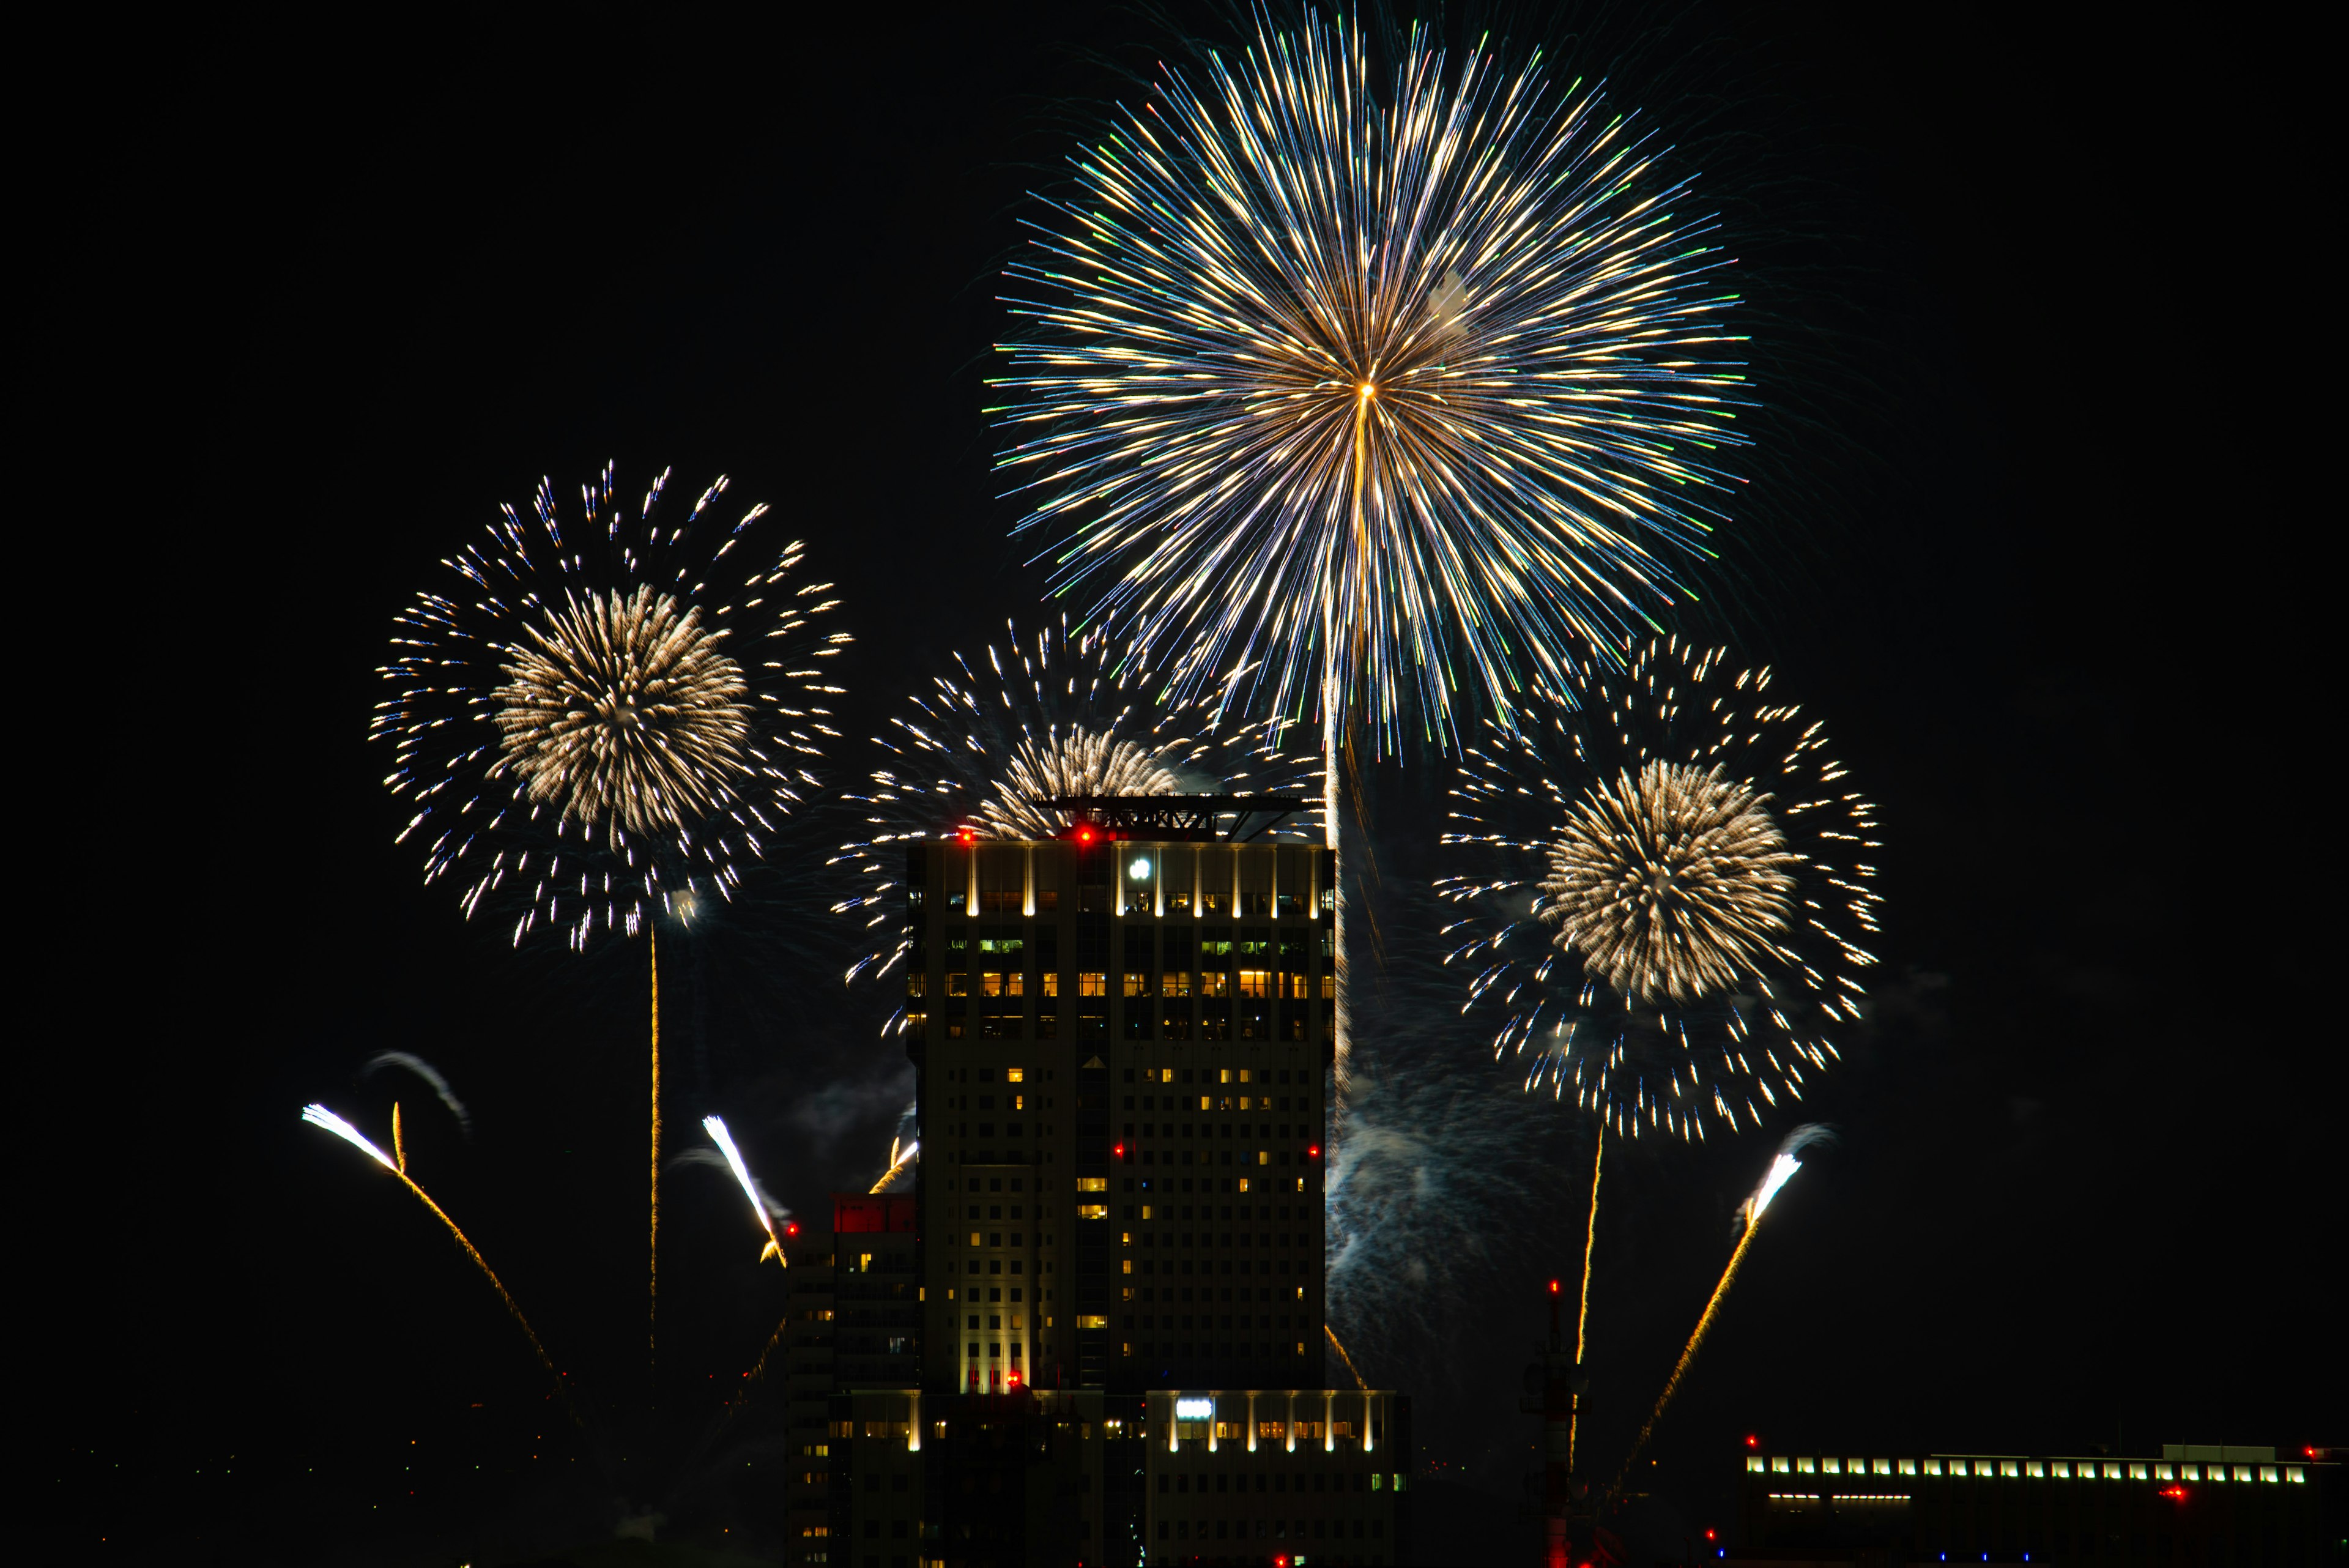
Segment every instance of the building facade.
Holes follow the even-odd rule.
[[[1324,1387],[1322,1163],[1336,1005],[1331,856],[1318,846],[1125,835],[1089,822],[1061,840],[941,840],[908,849],[903,1033],[917,1075],[922,1146],[910,1211],[916,1329],[870,1328],[895,1383],[851,1368],[848,1290],[869,1250],[844,1231],[833,1237],[832,1358],[822,1470],[824,1533],[800,1539],[801,1560],[854,1568],[1011,1568],[1011,1564],[1396,1563],[1404,1549],[1408,1402],[1393,1392]]]
[[[1141,1389],[1190,1382],[1314,1386],[1322,1360],[1320,1163],[1335,1004],[1330,852],[1312,846],[1150,842],[1095,836],[1087,841],[928,843],[908,852],[905,1030],[919,1077],[924,1150],[919,1174],[931,1309],[926,1380],[979,1394],[1025,1387]]]

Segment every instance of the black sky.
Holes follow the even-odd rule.
[[[1152,19],[1100,6],[968,8],[936,18],[876,5],[733,31],[625,24],[305,38],[252,25],[192,32],[68,167],[67,329],[109,346],[90,400],[111,458],[51,539],[104,624],[143,738],[104,763],[97,865],[65,867],[78,933],[39,951],[58,996],[34,1105],[42,1335],[23,1346],[57,1404],[39,1442],[58,1482],[42,1532],[234,1549],[239,1560],[423,1561],[512,1504],[559,1516],[528,1368],[471,1277],[389,1186],[293,1118],[314,1097],[380,1127],[392,1087],[354,1076],[374,1050],[413,1049],[450,1073],[478,1126],[467,1146],[401,1086],[422,1162],[569,1363],[616,1369],[634,1319],[638,977],[506,957],[418,881],[362,734],[390,616],[446,551],[540,476],[729,474],[807,538],[858,639],[838,774],[860,771],[877,716],[1040,594],[995,493],[979,378],[1005,324],[995,281],[1022,210],[1094,105],[1166,46]],[[2283,304],[2302,266],[2275,180],[2292,40],[2064,15],[1776,5],[1691,9],[1619,63],[1618,91],[1702,118],[1780,337],[1777,444],[1756,466],[1741,589],[1715,621],[1824,711],[1886,823],[1884,989],[1877,1024],[1812,1107],[1843,1139],[1787,1196],[1661,1441],[1642,1550],[1719,1520],[1731,1445],[1746,1432],[1847,1451],[2324,1440],[2342,1412],[2334,943],[2323,554],[2301,470],[2319,420],[2292,412],[2309,325]],[[873,1163],[907,1075],[815,961],[737,988],[709,980],[693,1091],[732,1117],[771,1186],[802,1207]],[[1696,1313],[1769,1139],[1630,1160],[1602,1228],[1595,1441],[1620,1449]],[[1579,1211],[1491,1214],[1523,1241],[1436,1342],[1371,1374],[1420,1393],[1425,1457],[1512,1501],[1532,1429],[1514,1407],[1539,1280],[1567,1268]],[[729,1378],[754,1354],[777,1302],[725,1191],[678,1203],[672,1376]],[[767,893],[821,921],[823,889],[784,876]]]

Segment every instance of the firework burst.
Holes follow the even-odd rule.
[[[1247,663],[1283,719],[1360,711],[1393,738],[1414,709],[1427,733],[1455,735],[1462,700],[1513,714],[1530,680],[1561,687],[1588,649],[1642,633],[1718,516],[1740,377],[1729,363],[1714,219],[1687,214],[1687,185],[1661,169],[1657,138],[1578,83],[1555,92],[1537,62],[1517,71],[1479,48],[1453,63],[1415,26],[1389,70],[1374,70],[1360,24],[1311,17],[1292,29],[1264,20],[1246,55],[1166,75],[1145,110],[1130,113],[1072,166],[1076,194],[1054,206],[1033,258],[1009,269],[1030,336],[1005,347],[1002,461],[1031,507],[1019,526],[1049,535],[1061,589],[1088,588],[1131,650],[1185,665],[1202,690],[1210,672]]]
[[[1874,811],[1828,753],[1822,725],[1769,695],[1770,678],[1673,639],[1647,644],[1620,673],[1596,680],[1578,712],[1560,701],[1545,725],[1489,732],[1466,748],[1445,846],[1466,870],[1436,885],[1464,913],[1446,928],[1448,966],[1468,973],[1469,1010],[1499,1013],[1494,1053],[1526,1058],[1527,1080],[1599,1115],[1617,1134],[1702,1137],[1709,1125],[1760,1125],[1764,1109],[1800,1097],[1806,1076],[1833,1059],[1835,1028],[1859,1017],[1860,973],[1875,961],[1857,941],[1876,928]]]
[[[1049,838],[1071,826],[1070,815],[1043,803],[1060,795],[1195,792],[1319,794],[1317,765],[1286,755],[1252,730],[1221,718],[1220,691],[1188,699],[1170,695],[1164,681],[1111,650],[1101,634],[1072,636],[1064,623],[1024,637],[1016,627],[976,659],[955,656],[955,672],[940,676],[875,741],[891,761],[873,774],[870,791],[847,797],[865,810],[867,836],[843,846],[832,863],[856,877],[857,891],[833,907],[892,939],[851,964],[846,977],[889,972],[907,950],[896,932],[905,845],[968,831],[984,837]],[[1319,826],[1309,819],[1285,831],[1319,836]]]
[[[579,949],[600,933],[632,933],[681,896],[730,897],[812,779],[804,765],[828,736],[830,685],[823,665],[849,638],[818,630],[831,585],[798,582],[802,545],[766,542],[763,504],[726,522],[717,509],[728,482],[720,477],[673,523],[662,514],[665,472],[633,508],[617,493],[610,467],[583,490],[581,517],[566,522],[544,481],[526,517],[509,505],[481,537],[445,563],[456,580],[423,593],[399,616],[370,733],[394,749],[388,787],[413,811],[400,836],[424,838],[427,881],[454,880],[466,915],[510,919],[517,944],[537,928],[560,930]]]

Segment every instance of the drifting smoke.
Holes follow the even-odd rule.
[[[388,1068],[399,1068],[416,1075],[428,1084],[469,1138],[471,1131],[470,1115],[466,1107],[454,1094],[446,1078],[432,1065],[422,1058],[406,1052],[386,1051],[373,1056],[360,1068],[360,1077],[367,1077]]]

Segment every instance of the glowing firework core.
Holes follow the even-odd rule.
[[[533,801],[558,803],[564,815],[588,825],[614,819],[631,833],[673,831],[719,805],[715,790],[745,772],[751,722],[742,670],[718,648],[724,632],[704,629],[698,608],[682,609],[674,597],[640,586],[630,593],[570,599],[544,626],[526,628],[534,647],[513,646],[496,700],[506,767],[522,775]]]
[[[1775,946],[1769,934],[1787,929],[1795,880],[1788,869],[1802,864],[1752,785],[1726,778],[1721,769],[1653,761],[1593,786],[1569,815],[1564,831],[1552,846],[1541,917],[1558,925],[1557,945],[1581,955],[1588,969],[1624,996],[1651,1003],[1664,996],[1682,1005],[1733,986]]]

